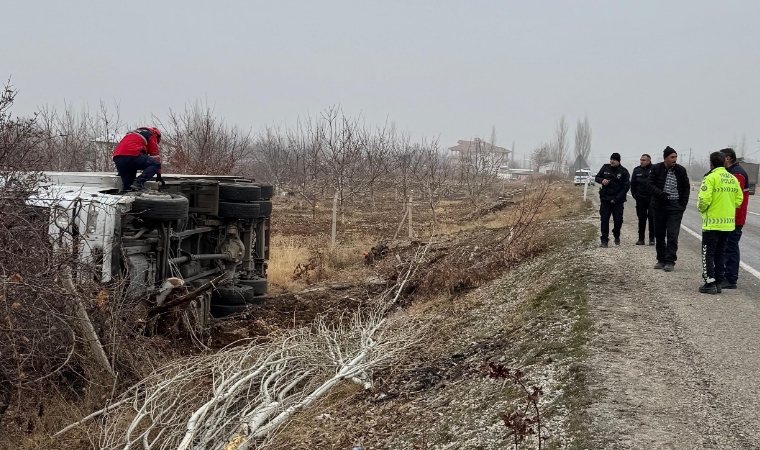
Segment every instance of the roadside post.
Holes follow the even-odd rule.
[[[334,248],[336,244],[336,228],[337,216],[338,198],[338,194],[336,190],[333,201],[332,221],[331,238],[331,247]]]
[[[589,174],[586,178],[584,185],[584,198],[583,196],[584,202],[587,200],[587,194],[590,177],[590,171]]]

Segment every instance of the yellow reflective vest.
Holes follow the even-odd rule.
[[[702,229],[710,231],[733,231],[735,227],[736,208],[740,207],[743,200],[743,193],[739,183],[735,176],[727,171],[724,167],[717,167],[712,170],[704,177],[699,191],[697,207],[702,217]]]

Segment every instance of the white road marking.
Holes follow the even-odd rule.
[[[744,262],[740,261],[740,267],[754,276],[760,280],[760,271],[753,268]],[[681,227],[684,230],[701,241],[702,236],[689,228],[682,224]]]
[[[751,211],[747,211],[747,213],[760,216],[760,213],[753,212]]]

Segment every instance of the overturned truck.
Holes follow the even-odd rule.
[[[47,172],[39,193],[31,199],[32,203],[49,214],[49,232],[55,248],[71,252],[74,260],[94,269],[95,276],[100,282],[123,281],[127,298],[144,298],[157,292],[167,279],[178,278],[191,288],[197,288],[213,280],[221,281],[212,289],[194,299],[191,305],[204,323],[210,316],[220,317],[243,311],[247,304],[261,300],[267,291],[267,263],[269,256],[269,233],[273,188],[242,177],[225,176],[163,175],[164,186],[151,181],[146,192],[120,192],[121,180],[115,173],[96,173]]]

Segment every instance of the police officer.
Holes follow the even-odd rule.
[[[601,237],[601,242],[600,247],[604,248],[608,247],[609,235],[609,225],[610,215],[613,219],[613,231],[614,241],[616,245],[620,245],[620,233],[623,221],[624,204],[626,200],[626,196],[630,186],[630,176],[628,170],[623,167],[620,163],[621,158],[619,153],[613,153],[610,157],[610,162],[602,167],[595,177],[595,181],[601,184],[600,195]]]
[[[636,209],[638,220],[638,240],[635,245],[645,245],[645,233],[648,220],[649,226],[649,245],[654,246],[654,239],[653,211],[651,207],[651,196],[647,184],[650,171],[652,167],[650,154],[643,154],[640,158],[640,165],[634,168],[631,178],[630,189],[633,196],[636,202]]]

